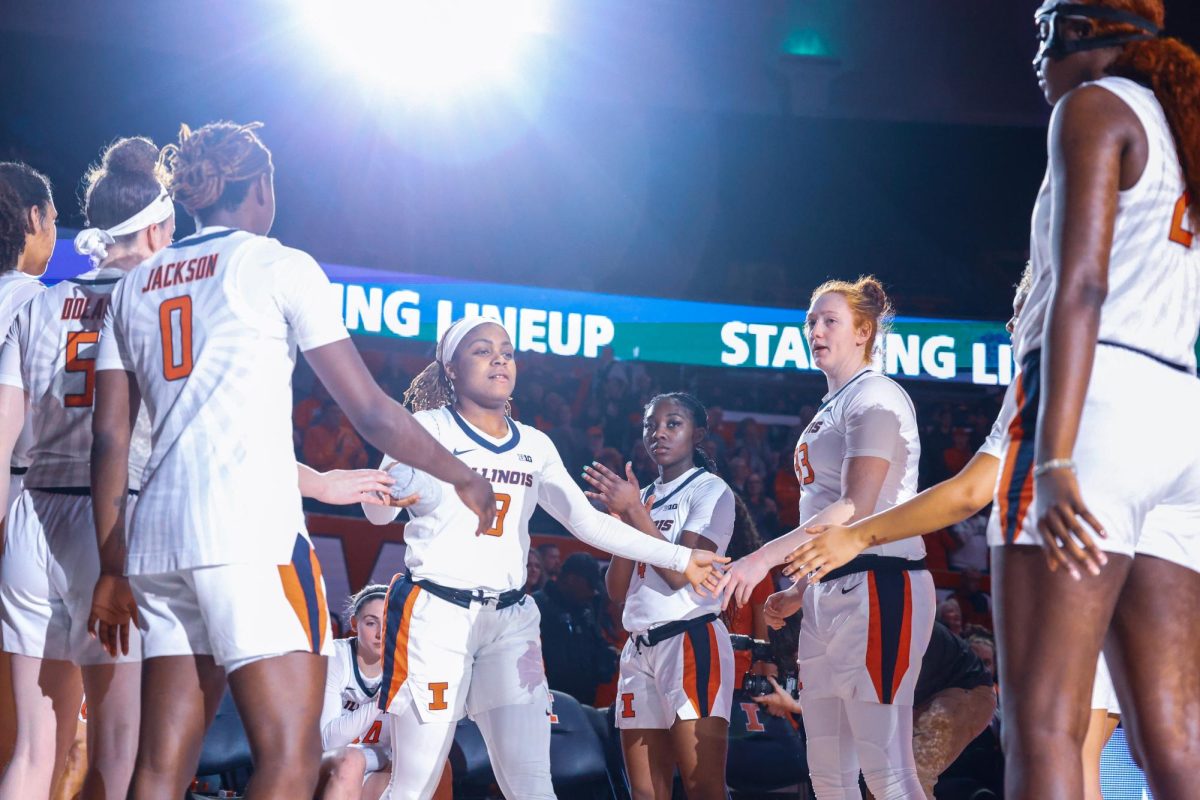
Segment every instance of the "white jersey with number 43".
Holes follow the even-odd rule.
[[[169,246],[130,272],[114,292],[101,340],[96,370],[123,369],[134,373],[152,424],[153,446],[128,538],[128,574],[150,574],[232,563],[284,564],[290,560],[296,537],[304,528],[292,438],[292,378],[296,349],[309,350],[349,337],[327,276],[310,256],[267,237],[227,228],[208,227]]]
[[[844,477],[850,458],[873,457],[887,460],[889,465],[874,508],[863,510],[862,516],[878,513],[912,498],[917,491],[920,451],[919,432],[911,399],[895,381],[869,368],[863,368],[839,390],[826,397],[799,439],[795,453],[795,470],[801,488],[800,519],[802,523],[842,498]],[[916,537],[867,548],[863,553],[917,559],[925,555],[923,539]]]

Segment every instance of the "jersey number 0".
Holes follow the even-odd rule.
[[[173,381],[187,377],[192,372],[193,366],[192,337],[192,302],[189,294],[163,300],[159,309],[159,316],[163,358],[163,375],[166,380]],[[177,334],[179,345],[177,350],[175,344]]]

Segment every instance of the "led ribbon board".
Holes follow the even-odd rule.
[[[332,302],[340,304],[348,330],[356,334],[434,342],[453,320],[472,313],[495,317],[504,323],[519,351],[596,358],[604,347],[612,347],[617,359],[735,368],[815,371],[804,335],[805,310],[638,297],[477,282],[335,264],[322,264],[334,285]],[[887,337],[882,366],[887,373],[902,378],[968,382],[981,385],[1008,385],[1014,373],[1010,340],[1002,323],[907,317],[898,317]],[[56,250],[45,279],[48,284],[76,275],[90,267],[65,241]]]

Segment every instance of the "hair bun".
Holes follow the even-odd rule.
[[[108,147],[102,156],[101,170],[111,173],[121,172],[156,176],[159,151],[156,145],[147,137],[131,137],[118,140]]]

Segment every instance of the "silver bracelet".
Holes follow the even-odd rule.
[[[1033,472],[1034,477],[1040,477],[1048,472],[1061,469],[1069,470],[1074,473],[1076,470],[1076,465],[1073,459],[1064,458],[1049,460],[1037,465]]]

